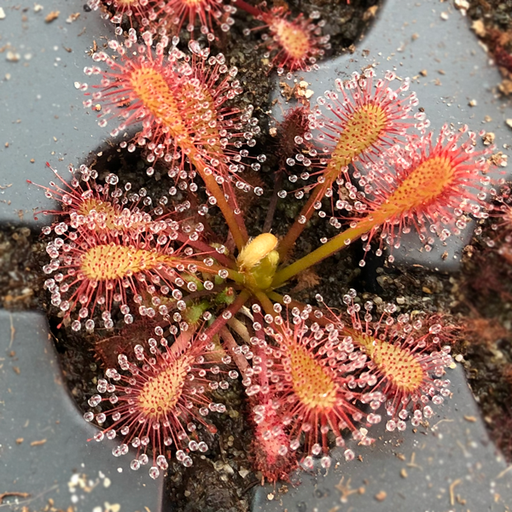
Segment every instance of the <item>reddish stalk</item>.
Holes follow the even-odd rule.
[[[269,314],[274,317],[279,315],[278,314],[274,309],[274,305],[265,292],[256,290],[252,290],[257,299],[260,303],[266,313]]]
[[[250,14],[256,18],[261,16],[265,13],[261,10],[256,7],[249,4],[243,0],[232,0],[232,4],[236,6]]]
[[[246,302],[250,295],[246,290],[242,290],[240,294],[236,298],[234,302],[227,308],[223,311],[221,315],[217,317],[211,325],[205,331],[203,335],[209,339],[210,339],[221,331],[221,329],[225,327],[230,318],[234,316]]]
[[[314,205],[324,197],[326,192],[333,184],[338,174],[332,176],[331,177],[327,170],[325,174],[326,179],[323,183],[319,183],[313,190],[307,202],[302,209],[299,215],[284,237],[280,242],[278,249],[281,261],[285,260],[296,241],[306,227],[307,223],[311,218],[315,210]]]
[[[235,362],[243,377],[250,368],[250,366],[247,360],[244,356],[240,354],[238,350],[239,346],[234,338],[228,329],[224,326],[220,331],[220,335],[223,341],[224,346],[227,350],[229,354]]]
[[[178,231],[176,239],[180,242],[184,243],[205,254],[209,254],[212,250],[212,246],[205,242],[201,240],[196,240],[192,241],[187,234],[182,233]],[[225,267],[234,269],[236,266],[234,260],[228,256],[217,252],[214,258],[218,262]]]
[[[238,249],[241,250],[245,245],[249,239],[243,219],[239,216],[235,215],[233,208],[227,201],[223,192],[217,183],[213,174],[206,171],[208,167],[193,144],[186,149],[190,149],[189,159],[203,180],[207,189],[216,200],[218,206],[224,217]],[[184,143],[181,147],[185,147]]]

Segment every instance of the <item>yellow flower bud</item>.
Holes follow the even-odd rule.
[[[243,247],[239,254],[237,259],[238,267],[241,272],[251,270],[276,248],[278,241],[274,235],[270,233],[264,233],[249,241],[244,247]]]

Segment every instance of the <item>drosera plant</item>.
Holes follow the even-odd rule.
[[[125,354],[119,354],[119,366],[122,373],[113,368],[106,369],[106,379],[99,379],[97,386],[98,393],[92,396],[87,403],[97,411],[103,401],[111,406],[104,412],[87,412],[84,416],[86,421],[94,421],[101,426],[109,417],[112,423],[93,437],[96,441],[120,439],[120,443],[111,452],[117,457],[128,454],[130,446],[137,449],[136,457],[130,463],[131,469],[136,470],[149,463],[148,448],[152,451],[152,464],[149,470],[150,478],[157,479],[161,471],[168,469],[167,453],[172,452],[174,457],[186,467],[193,464],[189,452],[205,453],[208,449],[207,444],[198,438],[197,427],[203,427],[215,434],[216,428],[206,420],[210,412],[224,413],[226,409],[224,404],[212,402],[207,391],[229,388],[229,379],[237,378],[238,374],[234,369],[225,374],[226,379],[213,380],[209,375],[219,375],[220,370],[216,360],[228,365],[230,358],[225,354],[219,354],[219,348],[212,342],[204,338],[195,342],[190,340],[186,333],[177,338],[170,347],[161,327],[157,327],[154,334],[160,339],[148,338],[148,355],[142,345],[134,346],[134,355],[138,363],[132,363]],[[102,397],[107,392],[109,397]]]
[[[204,38],[211,43],[216,40],[216,32],[227,33],[235,22],[234,14],[239,10],[246,12],[261,24],[253,30],[264,31],[262,38],[266,51],[263,58],[269,59],[269,70],[276,67],[278,74],[283,74],[285,70],[311,70],[330,48],[330,36],[321,34],[326,21],[320,19],[320,14],[317,10],[306,16],[300,13],[294,17],[286,5],[267,8],[265,3],[255,6],[243,0],[234,0],[230,3],[222,0],[90,0],[87,5],[94,10],[100,10],[105,18],[116,24],[115,34],[122,35],[125,24],[140,31],[149,31],[156,37],[178,36],[185,28],[191,41]],[[252,29],[245,29],[244,33],[248,35]]]
[[[92,318],[97,307],[101,307],[103,324],[107,328],[113,327],[112,308],[115,303],[123,315],[125,323],[132,323],[134,318],[129,303],[129,299],[138,304],[138,312],[151,317],[155,315],[155,307],[159,304],[159,312],[165,316],[165,305],[160,305],[161,299],[155,299],[149,307],[143,306],[143,293],[165,296],[170,293],[176,298],[181,297],[180,286],[194,292],[197,286],[186,269],[187,254],[191,254],[193,249],[180,242],[175,250],[179,222],[160,212],[160,207],[153,211],[153,216],[148,219],[149,214],[138,216],[135,224],[129,212],[116,210],[117,199],[109,203],[104,199],[111,196],[107,194],[100,203],[85,216],[79,215],[73,210],[69,211],[67,220],[43,229],[43,234],[49,234],[53,231],[56,235],[45,248],[52,261],[43,267],[43,271],[52,277],[45,281],[45,288],[50,291],[52,304],[60,309],[66,320],[70,311],[79,308],[77,318],[70,324],[73,331],[79,331],[83,326],[88,331],[94,330],[95,322]],[[179,229],[183,233],[188,231],[187,238],[199,238],[197,225],[194,231]],[[172,270],[173,260],[180,269],[180,275],[186,276],[186,281]],[[57,188],[57,195],[66,205],[67,194],[61,195]],[[80,170],[88,177],[92,172],[84,166]],[[106,180],[117,183],[117,178],[110,174]],[[90,190],[86,190],[81,197],[91,198]],[[72,183],[81,190],[80,180],[76,179]],[[109,185],[105,185],[100,188],[105,191]]]
[[[209,42],[215,40],[215,28],[219,28],[223,32],[228,32],[234,21],[231,15],[235,12],[232,6],[222,0],[168,0],[165,5],[164,11],[167,16],[174,32],[178,34],[182,28],[193,34],[198,23],[200,28],[200,33],[206,37]]]
[[[76,332],[100,327],[113,334],[121,323],[133,324],[146,317],[156,322],[157,338],[141,339],[134,352],[141,364],[129,363],[134,340],[125,349],[116,342],[121,369],[132,376],[105,369],[105,373],[113,382],[103,379],[89,406],[107,408],[86,413],[86,418],[105,428],[98,438],[124,436],[114,454],[123,454],[133,447],[139,451],[131,469],[137,469],[153,455],[150,475],[156,478],[174,457],[188,465],[197,446],[205,446],[201,431],[209,425],[200,419],[202,407],[223,412],[211,395],[227,387],[223,374],[235,379],[239,372],[246,392],[254,438],[252,452],[256,467],[270,482],[286,478],[298,462],[309,469],[318,456],[323,467],[331,466],[330,446],[344,446],[347,430],[359,444],[372,443],[371,427],[388,415],[387,430],[403,429],[409,416],[413,425],[432,415],[431,403],[437,406],[449,393],[445,370],[451,363],[449,346],[456,332],[449,319],[429,318],[423,323],[404,313],[394,320],[395,305],[373,313],[371,303],[365,303],[362,318],[360,301],[352,290],[346,295],[347,314],[334,315],[319,296],[317,305],[302,304],[279,290],[310,268],[361,238],[366,250],[398,247],[400,235],[416,228],[425,247],[464,228],[468,217],[485,218],[486,190],[492,192],[488,159],[493,147],[475,151],[476,136],[463,127],[459,132],[444,127],[436,142],[431,134],[421,135],[429,126],[423,115],[415,117],[416,95],[405,96],[408,84],[392,89],[393,72],[376,81],[371,68],[336,88],[349,91],[340,102],[335,93],[328,93],[309,117],[312,126],[304,134],[316,180],[303,214],[281,241],[270,232],[248,234],[249,213],[238,206],[238,194],[255,192],[243,181],[244,163],[230,173],[228,144],[218,144],[223,115],[217,112],[230,98],[212,101],[216,80],[205,79],[201,66],[206,62],[224,76],[217,56],[212,62],[196,43],[190,46],[195,56],[177,50],[175,43],[165,56],[166,41],[159,40],[153,53],[151,35],[145,34],[136,50],[140,58],[131,60],[120,47],[110,43],[122,58],[116,62],[103,52],[94,58],[117,70],[118,78],[104,78],[93,98],[113,109],[106,116],[118,114],[126,120],[143,119],[142,134],[135,137],[152,165],[156,147],[163,146],[158,161],[175,180],[174,166],[183,185],[166,197],[146,201],[146,194],[125,195],[130,186],[111,173],[101,185],[94,171],[86,167],[77,170],[69,188],[57,183],[43,189],[64,205],[54,224],[42,232],[49,237],[46,286],[63,322]],[[349,192],[335,208],[348,212],[343,218],[330,215],[330,222],[342,232],[291,263],[290,248],[325,197],[331,202],[335,183]],[[216,220],[214,205],[222,212],[229,235],[222,240],[209,225]],[[84,222],[73,222],[82,203],[92,197],[97,202],[84,213]],[[136,210],[141,223],[123,223],[118,219]],[[336,113],[339,122],[325,122],[321,109]],[[139,42],[135,32],[130,32],[129,48]],[[355,451],[345,446],[345,457],[352,459]],[[315,140],[324,147],[320,153],[313,147]],[[124,199],[136,206],[121,209]],[[195,85],[194,94],[187,82],[191,77]],[[99,68],[86,73],[102,76]],[[131,152],[131,142],[120,146]],[[151,164],[148,177],[155,175]]]
[[[348,212],[360,211],[363,215],[347,216],[350,223],[348,228],[305,257],[296,261],[277,274],[273,284],[282,284],[290,277],[339,250],[346,244],[361,237],[365,242],[369,242],[380,232],[380,242],[378,252],[382,253],[382,243],[387,243],[390,248],[398,248],[400,236],[416,228],[426,251],[430,250],[436,234],[443,241],[452,235],[458,235],[465,228],[470,217],[482,219],[488,216],[486,199],[488,194],[495,194],[488,171],[490,166],[487,160],[494,147],[475,151],[476,135],[465,126],[456,133],[445,124],[435,144],[432,140],[433,134],[420,137],[414,135],[406,137],[406,144],[394,144],[378,162],[366,165],[366,173],[355,172],[360,179],[359,183],[364,192],[354,191],[354,206],[348,203]],[[302,230],[306,219],[300,218],[290,230],[284,240],[288,242],[288,246],[296,240],[295,235]],[[337,208],[347,210],[347,201],[340,201]],[[324,189],[323,179],[316,189]],[[371,245],[366,243],[365,251],[371,250]],[[366,260],[362,259],[359,264],[363,267]],[[342,226],[335,221],[336,228]]]
[[[71,183],[59,176],[43,191],[61,204],[62,210],[45,211],[56,219],[43,229],[49,262],[43,269],[51,301],[50,314],[94,352],[99,369],[84,417],[101,427],[94,439],[115,441],[114,456],[135,453],[130,466],[134,471],[148,464],[151,478],[158,478],[176,461],[188,468],[198,452],[206,455],[216,442],[213,413],[224,414],[232,381],[239,380],[245,393],[247,424],[252,426],[251,458],[255,469],[268,481],[285,480],[298,465],[310,470],[318,458],[323,469],[332,466],[331,447],[340,446],[347,461],[357,456],[347,433],[360,445],[373,443],[372,426],[385,420],[387,430],[405,430],[408,419],[414,427],[433,416],[435,408],[450,394],[446,368],[451,366],[450,348],[458,333],[448,314],[399,311],[396,305],[365,302],[352,290],[339,290],[347,310],[337,314],[318,294],[314,305],[294,300],[289,284],[361,238],[364,253],[398,249],[401,236],[415,228],[425,249],[462,231],[470,218],[485,219],[487,194],[495,195],[487,160],[494,148],[475,149],[478,137],[466,128],[443,127],[438,137],[428,131],[430,125],[408,80],[367,67],[319,98],[314,109],[305,104],[288,115],[278,128],[277,179],[263,231],[256,230],[246,196],[261,197],[265,192],[253,175],[269,162],[255,150],[260,131],[254,105],[244,105],[239,70],[221,53],[214,54],[202,43],[215,41],[215,30],[227,31],[237,8],[251,14],[266,32],[264,58],[281,73],[314,68],[330,43],[316,14],[292,16],[285,7],[254,6],[242,0],[234,0],[231,6],[213,0],[126,1],[108,0],[89,3],[104,10],[125,40],[109,40],[84,71],[93,84],[81,84],[87,107],[98,113],[100,126],[120,118],[110,135],[121,138],[119,152],[140,153],[147,164],[142,172],[149,186],[136,189],[126,178],[109,171],[103,177],[90,165],[71,170]],[[306,254],[293,254],[296,243],[315,214],[340,233],[322,240]],[[292,195],[305,202],[295,220],[281,238],[272,233],[273,210],[279,201],[290,201]],[[177,36],[183,27],[188,31],[186,49]],[[278,186],[286,177],[287,187]]]
[[[405,96],[409,88],[409,80],[404,80],[398,88],[393,90],[391,86],[396,79],[395,73],[390,72],[374,84],[374,73],[371,68],[366,70],[363,76],[355,71],[349,81],[335,80],[336,91],[328,91],[325,96],[320,98],[310,128],[317,131],[317,139],[322,145],[319,151],[314,147],[306,152],[312,157],[308,166],[312,166],[313,159],[317,157],[320,168],[320,172],[314,172],[315,166],[307,173],[307,180],[313,175],[317,177],[318,184],[280,246],[281,257],[285,258],[314,212],[321,209],[323,197],[333,197],[333,189],[335,185],[344,186],[355,209],[360,204],[353,201],[357,198],[357,191],[347,173],[349,166],[357,161],[363,163],[372,162],[378,154],[397,143],[409,129],[414,128],[424,130],[428,125],[423,112],[412,113],[418,102],[415,92]],[[344,202],[341,197],[337,207],[345,207],[350,211],[352,204]],[[304,161],[303,152],[298,152],[295,157],[300,162]],[[303,137],[310,140],[314,137],[310,132]]]
[[[262,7],[256,7],[243,0],[233,0],[233,5],[251,15],[258,21],[264,24],[252,30],[264,30],[263,39],[263,44],[266,48],[265,58],[269,59],[270,68],[274,67],[280,76],[287,70],[291,72],[297,70],[311,70],[317,65],[317,61],[323,57],[326,51],[330,49],[330,35],[322,35],[322,29],[325,25],[325,21],[320,19],[320,12],[314,11],[307,18],[301,13],[294,17],[290,11],[284,6],[278,6],[270,8]],[[251,29],[245,29],[246,36],[250,33]]]
[[[136,144],[147,147],[148,152],[147,159],[151,163],[160,158],[169,164],[168,175],[187,184],[197,173],[208,186],[208,190],[215,190],[210,199],[211,204],[218,204],[228,222],[237,247],[241,249],[247,238],[243,225],[236,219],[239,212],[230,177],[240,171],[242,157],[248,154],[247,149],[241,149],[244,142],[249,146],[255,146],[254,135],[259,132],[256,120],[251,117],[251,107],[244,113],[224,107],[225,100],[232,99],[241,92],[239,81],[231,81],[237,74],[236,68],[227,69],[222,55],[208,58],[209,50],[203,50],[193,42],[189,45],[193,52],[193,57],[187,56],[176,48],[175,40],[166,58],[164,51],[170,42],[166,37],[156,44],[156,57],[151,49],[152,35],[148,32],[143,33],[144,43],[138,46],[138,58],[126,57],[126,47],[130,47],[138,40],[135,31],[131,30],[129,39],[122,45],[113,40],[108,44],[122,56],[121,65],[102,51],[92,57],[97,61],[104,61],[113,71],[103,72],[97,65],[86,69],[88,75],[103,75],[102,85],[84,105],[90,108],[94,102],[102,101],[107,105],[101,116],[100,124],[105,125],[112,106],[130,100],[124,112],[125,121],[113,131],[113,135],[142,119],[143,130],[137,136]],[[252,162],[252,168],[258,170],[266,156],[260,155],[257,162]],[[132,152],[136,148],[135,144],[120,143]],[[235,185],[242,189],[248,186],[240,180],[235,180]],[[150,175],[155,171],[152,166],[145,171]],[[81,88],[87,91],[87,84],[83,83]],[[189,165],[194,169],[187,172]]]
[[[89,0],[86,5],[92,10],[101,10],[102,16],[114,23],[119,24],[125,18],[129,20],[131,26],[135,20],[143,26],[149,24],[151,19],[156,18],[156,13],[153,8],[154,2],[147,0]],[[115,12],[109,12],[110,8]],[[115,31],[121,33],[121,29]]]
[[[135,233],[148,230],[159,231],[153,220],[156,216],[162,222],[164,210],[160,204],[151,210],[151,214],[144,211],[153,204],[152,198],[148,197],[146,189],[142,188],[138,191],[132,190],[131,183],[126,183],[123,189],[117,187],[119,180],[118,176],[111,174],[106,176],[104,185],[99,185],[96,181],[98,174],[84,165],[80,166],[79,179],[75,174],[74,168],[70,166],[69,171],[73,176],[71,185],[56,172],[47,162],[47,167],[51,168],[58,182],[50,182],[50,188],[34,184],[31,180],[27,180],[30,184],[35,185],[43,189],[49,198],[57,198],[61,206],[62,210],[44,211],[45,215],[62,216],[69,216],[69,226],[76,229],[81,225],[87,224],[90,230],[104,233],[119,230],[127,230]],[[57,234],[63,234],[68,228],[68,224],[64,223],[57,228]],[[143,205],[142,210],[139,205]]]
[[[178,35],[184,28],[190,35],[193,40],[197,32],[211,42],[215,40],[215,33],[217,28],[222,32],[228,32],[234,21],[231,15],[235,10],[229,5],[221,0],[165,0],[161,1],[151,0],[89,0],[87,4],[90,9],[101,11],[103,17],[110,20],[116,27],[115,31],[117,35],[123,35],[123,25],[127,23],[131,27],[148,30],[155,34],[163,34]]]
[[[378,392],[382,393],[385,404],[386,416],[390,418],[386,424],[387,431],[405,430],[406,426],[405,420],[411,417],[412,426],[418,426],[422,420],[431,418],[434,413],[430,404],[439,405],[450,395],[449,380],[443,380],[445,369],[453,364],[450,354],[451,347],[457,338],[457,327],[444,319],[438,314],[423,314],[412,316],[407,313],[396,315],[398,305],[391,303],[386,304],[380,317],[375,321],[371,313],[376,305],[371,301],[366,301],[363,305],[355,302],[357,294],[353,288],[342,298],[347,307],[348,322],[338,318],[334,323],[341,332],[347,333],[345,340],[362,350],[368,358],[368,362],[358,377],[358,382],[374,385],[371,408],[378,409]],[[378,415],[373,415],[373,422],[377,423],[382,418]]]
[[[279,418],[282,425],[286,426],[289,433],[288,443],[281,451],[290,450],[295,451],[303,444],[306,455],[302,464],[310,470],[313,466],[313,457],[322,455],[322,467],[330,467],[328,434],[333,433],[336,446],[345,446],[342,432],[346,429],[350,430],[356,439],[363,444],[371,442],[364,430],[356,428],[356,423],[361,421],[365,415],[355,404],[356,400],[362,402],[363,393],[352,388],[351,383],[353,372],[365,365],[366,357],[362,352],[349,359],[349,353],[339,341],[338,332],[330,327],[326,329],[315,322],[308,324],[310,309],[283,309],[284,316],[266,317],[263,325],[258,322],[254,323],[255,335],[250,342],[258,347],[252,366],[254,378],[248,383],[247,393],[251,396],[258,392],[264,397],[263,402],[271,403],[272,407],[260,412],[262,422],[270,413]],[[276,480],[275,470],[268,464],[265,476],[270,480]],[[345,458],[351,458],[353,452],[347,448]],[[284,302],[289,302],[290,298],[285,295]],[[253,310],[258,311],[259,306],[253,306]],[[263,439],[258,439],[263,447]]]
[[[343,298],[348,309],[340,316],[324,306],[323,312],[308,305],[302,309],[292,305],[292,297],[284,296],[283,301],[287,306],[273,308],[279,313],[264,316],[258,303],[251,308],[257,320],[252,324],[256,334],[251,339],[253,351],[251,368],[243,371],[249,397],[261,396],[253,408],[258,468],[269,482],[282,477],[283,464],[289,464],[290,454],[303,449],[301,464],[305,469],[313,469],[315,457],[320,457],[320,467],[329,468],[332,462],[330,451],[332,445],[342,448],[345,460],[353,460],[357,454],[346,442],[345,431],[349,430],[358,445],[368,445],[374,442],[369,429],[387,417],[386,430],[405,430],[407,419],[416,427],[433,416],[431,404],[440,405],[449,394],[449,379],[443,379],[446,368],[454,365],[450,356],[451,346],[456,338],[456,326],[439,315],[424,315],[412,319],[407,313],[396,316],[397,304],[385,304],[383,311],[375,320],[371,314],[374,304],[366,300],[363,321],[360,316],[361,307],[352,288]],[[284,444],[282,432],[276,425],[285,426],[289,434],[288,442]],[[274,460],[276,449],[281,456],[279,465]],[[323,304],[323,298],[317,295],[318,304]]]
[[[509,266],[512,262],[512,204],[511,183],[504,182],[500,190],[500,194],[495,197],[489,216],[488,229],[484,230],[482,226],[477,230],[478,235],[483,235],[482,238],[487,251],[496,251]]]

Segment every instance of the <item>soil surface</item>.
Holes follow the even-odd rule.
[[[493,57],[503,76],[503,82],[498,86],[502,94],[508,95],[512,94],[512,1],[488,0],[471,0],[469,3],[468,15],[472,21],[471,27],[475,33],[486,46]]]
[[[475,237],[473,243],[466,248],[462,271],[453,286],[454,310],[462,316],[461,321],[467,325],[467,336],[465,344],[460,348],[469,382],[495,443],[500,447],[508,462],[512,462],[512,408],[510,401],[512,390],[512,261],[506,257],[509,242],[507,220],[491,215],[490,220],[481,225],[481,234]],[[468,15],[472,21],[471,28],[487,48],[502,73],[503,79],[497,86],[502,95],[512,95],[512,1],[486,0],[471,0]]]
[[[364,269],[357,266],[362,254],[361,244],[353,244],[345,251],[329,259],[313,273],[294,285],[294,297],[306,302],[319,292],[332,308],[342,308],[340,289],[355,288],[364,299],[398,301],[404,311],[421,310],[451,314],[468,326],[465,341],[456,348],[457,357],[463,362],[473,391],[494,439],[507,457],[512,461],[512,407],[508,398],[512,391],[512,264],[490,247],[488,241],[496,239],[493,218],[481,226],[482,232],[466,250],[462,271],[458,274],[443,274],[418,267],[404,268],[389,265],[382,259],[369,254]],[[89,336],[79,336],[66,327],[56,329],[60,321],[41,287],[45,278],[40,269],[46,260],[45,247],[38,234],[23,226],[4,226],[0,233],[0,285],[2,304],[7,309],[42,309],[48,313],[66,382],[80,410],[88,410],[87,400],[95,391],[95,380],[104,374],[102,368],[112,355],[103,342],[105,333],[100,330]],[[167,485],[176,511],[226,512],[245,511],[249,508],[251,488],[259,483],[259,475],[252,473],[247,448],[250,444],[250,429],[244,419],[243,389],[235,384],[219,398],[229,406],[226,414],[216,420],[219,433],[213,440],[207,456],[196,457],[191,469],[171,465]],[[262,134],[254,151],[256,155],[265,148],[269,158],[258,178],[269,192],[256,204],[250,204],[249,232],[258,233],[270,225],[278,235],[284,231],[301,207],[301,201],[278,201],[273,215],[268,219],[267,211],[275,206],[271,194],[275,180],[273,171],[279,163],[279,153],[267,149],[275,147],[276,140],[267,115],[271,81],[262,71],[261,40],[257,31],[242,35],[247,23],[246,15],[236,14],[236,24],[211,53],[222,51],[230,64],[237,66],[245,91],[241,101],[255,106],[254,115],[260,119]],[[379,2],[351,0],[348,6],[344,0],[308,0],[289,3],[294,12],[318,10],[328,22],[323,32],[331,34],[332,47],[328,56],[347,51],[364,33],[379,7]],[[473,21],[473,29],[491,51],[502,70],[504,79],[500,87],[505,95],[512,92],[508,84],[512,70],[512,1],[476,0],[470,3],[468,14]],[[101,177],[110,172],[118,174],[123,182],[130,181],[135,189],[146,187],[150,196],[170,186],[164,173],[156,169],[157,179],[145,180],[138,171],[145,164],[137,153],[129,155],[114,148],[98,152],[94,165]],[[334,234],[324,221],[313,220],[295,248],[296,257],[316,246],[320,237]],[[223,228],[210,218],[212,228],[221,233]],[[151,330],[151,324],[139,328]]]

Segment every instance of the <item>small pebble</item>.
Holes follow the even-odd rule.
[[[387,495],[387,494],[385,491],[381,490],[380,492],[375,495],[375,499],[380,502],[384,501],[386,499]]]
[[[466,0],[455,0],[454,3],[456,8],[460,10],[461,14],[464,16],[466,15],[466,11],[469,9],[470,5],[468,1]]]
[[[52,11],[45,17],[45,21],[46,23],[50,23],[52,22],[59,17],[60,13],[60,11]]]
[[[241,468],[238,473],[244,480],[250,472],[249,470],[245,468]]]
[[[7,51],[6,53],[6,57],[7,61],[12,62],[18,62],[20,59],[20,54],[12,51]]]
[[[483,136],[482,138],[483,144],[487,146],[493,144],[495,139],[495,133],[493,132],[486,132]]]
[[[4,10],[1,6],[0,9],[0,20],[2,20],[6,18],[6,15]]]

